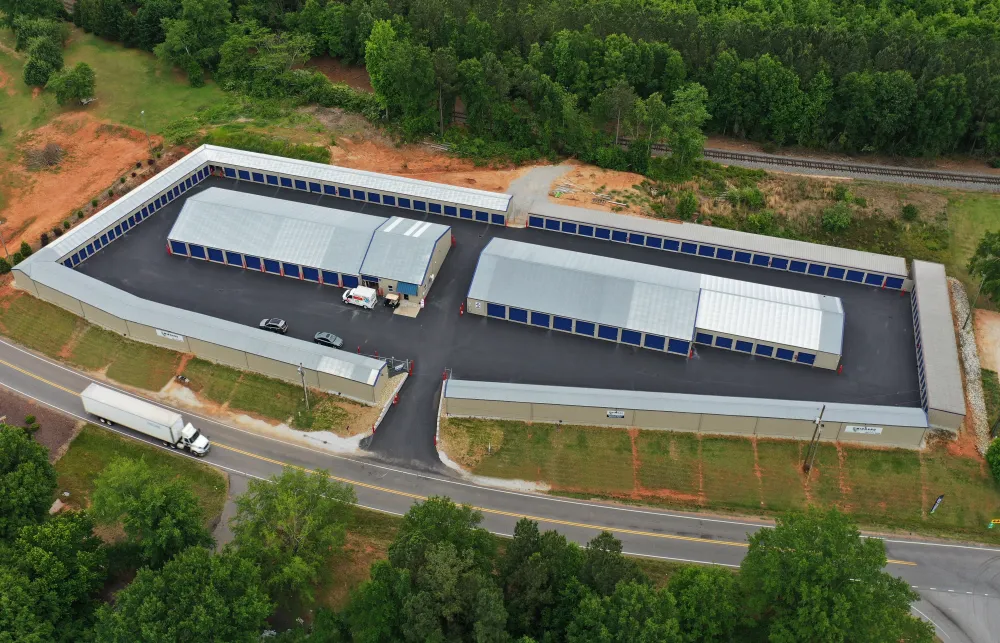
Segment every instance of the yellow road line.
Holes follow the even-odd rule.
[[[746,548],[748,543],[701,538],[626,529],[609,528],[590,524],[542,517],[481,507],[473,506],[475,510],[489,514],[517,518],[526,518],[537,522],[602,531],[607,530],[616,533],[663,539]],[[336,481],[377,491],[421,501],[427,498],[423,496],[330,475],[330,478]],[[213,441],[214,446],[283,467],[292,467],[306,471],[314,471]],[[65,392],[78,396],[78,393],[1,359],[0,364]],[[914,566],[917,564],[909,561],[887,560],[891,564]]]

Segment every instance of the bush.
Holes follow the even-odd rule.
[[[867,202],[866,198],[862,197],[855,197],[854,200],[854,204],[862,208],[867,207]]]
[[[22,77],[26,85],[33,87],[44,87],[55,70],[48,62],[34,57],[29,57],[23,69]]]
[[[91,202],[92,207],[97,207],[98,203],[98,199],[94,198]],[[83,217],[82,211],[78,211],[77,216],[78,214],[78,218],[82,219]]]
[[[46,87],[55,92],[58,104],[63,105],[70,103],[78,103],[93,97],[95,92],[95,75],[93,69],[85,63],[81,62],[72,69],[64,70],[56,73],[51,76]]]
[[[844,231],[849,227],[853,219],[853,215],[849,205],[843,202],[840,202],[835,205],[824,210],[822,216],[822,228],[829,232],[836,233]]]
[[[330,151],[325,147],[303,144],[295,144],[286,140],[249,132],[224,128],[219,128],[209,132],[204,139],[204,143],[226,147],[326,164],[330,163]]]
[[[771,234],[775,228],[774,213],[772,210],[763,210],[748,214],[746,220],[746,231],[753,232],[759,234]]]
[[[993,168],[1000,168],[1000,157],[995,157],[990,160],[989,165]]]
[[[19,248],[21,256],[25,258],[29,257],[32,253],[32,250],[30,246],[26,241],[22,241]]]
[[[0,275],[7,274],[11,271],[12,267],[10,263],[6,258],[0,257]]]
[[[52,228],[52,233],[54,237],[58,237],[62,235],[63,231],[61,227],[57,226],[56,226]]]
[[[919,211],[916,205],[912,204],[906,204],[902,207],[901,214],[902,218],[907,221],[916,221],[919,215]]]
[[[676,218],[686,221],[690,220],[697,214],[699,205],[698,200],[693,191],[687,190],[681,194],[676,206],[675,212]]]
[[[15,266],[23,261],[23,257],[20,252],[16,252],[11,255],[10,260],[12,265]]]
[[[64,220],[62,225],[63,229],[67,229],[68,230],[71,226],[71,224],[69,220]]]
[[[725,191],[722,197],[735,208],[744,206],[752,210],[758,210],[764,207],[765,203],[765,199],[763,194],[757,187],[744,187],[742,188],[730,188]]]
[[[594,163],[600,167],[618,171],[627,171],[629,166],[629,160],[626,152],[619,147],[610,145],[608,146],[603,146],[597,149],[594,156]]]
[[[123,184],[126,182],[126,177],[121,177],[120,179],[120,183]]]
[[[986,459],[990,467],[990,469],[995,480],[1000,484],[1000,438],[996,438],[991,443],[986,453]]]
[[[834,186],[833,195],[835,201],[852,202],[854,198],[853,195],[845,183],[839,183]]]
[[[43,232],[40,236],[40,247],[43,247],[47,245],[49,241],[49,236],[47,232]]]

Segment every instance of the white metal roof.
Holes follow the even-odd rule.
[[[529,213],[615,229],[731,248],[787,258],[814,262],[906,278],[908,273],[905,259],[897,257],[762,235],[690,223],[676,223],[552,203],[545,199],[539,199],[532,203]]]
[[[436,244],[441,237],[450,233],[450,227],[442,224],[396,217],[392,217],[381,225],[375,232],[365,255],[361,270],[363,274],[376,276],[419,285],[423,283]]]
[[[474,299],[680,339],[693,339],[695,327],[747,338],[840,355],[843,336],[843,308],[838,298],[722,278],[497,238],[492,240],[482,252],[468,296]]]
[[[379,217],[212,187],[188,198],[168,236],[169,239],[337,272],[359,275],[372,235],[386,219]]]
[[[955,335],[955,329],[944,266],[940,264],[913,260],[914,295],[919,315],[918,333],[916,339],[920,346],[923,354],[928,407],[964,416],[966,408]]]
[[[626,409],[729,416],[741,416],[814,421],[819,415],[824,403],[818,402],[670,393],[551,386],[449,379],[446,384],[445,397],[451,399],[498,401],[618,409]],[[838,403],[825,403],[824,420],[834,422],[855,422],[861,424],[911,427],[923,429],[927,427],[927,417],[921,408],[865,405]]]
[[[142,299],[57,263],[35,262],[24,271],[32,280],[124,320],[265,357],[282,363],[304,367],[373,386],[385,365],[382,361],[263,331],[256,328],[231,322]]]
[[[204,149],[211,162],[333,183],[437,201],[506,212],[509,206],[511,195],[429,182],[415,179],[365,171],[209,145],[204,145],[199,150]]]
[[[90,383],[81,394],[81,397],[89,398],[101,403],[131,411],[141,411],[145,418],[159,424],[171,427],[182,420],[181,414],[132,396],[95,383]]]

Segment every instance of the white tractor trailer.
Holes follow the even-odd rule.
[[[112,426],[117,424],[134,430],[156,439],[173,448],[183,448],[200,457],[206,455],[210,449],[210,441],[196,428],[190,423],[185,424],[180,414],[112,389],[91,383],[81,394],[84,408],[87,412],[97,417],[102,423]]]

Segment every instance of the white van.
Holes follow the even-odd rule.
[[[377,304],[377,293],[375,289],[364,287],[357,287],[346,290],[343,295],[343,302],[365,308],[370,310]]]

